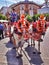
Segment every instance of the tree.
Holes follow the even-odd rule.
[[[31,16],[29,15],[26,16],[27,21],[32,22],[33,20]]]
[[[46,21],[49,21],[49,14],[47,13],[48,14],[44,14],[46,18]]]
[[[2,19],[3,20],[7,20],[7,17],[2,15],[1,13],[0,15],[0,21]]]
[[[2,18],[2,14],[0,14],[0,21]]]
[[[39,19],[37,18],[40,17],[40,14],[35,14],[32,18],[34,22]]]

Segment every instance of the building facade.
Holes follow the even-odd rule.
[[[6,15],[8,7],[2,7],[0,11],[1,14]]]
[[[18,15],[25,14],[29,14],[30,16],[34,16],[32,15],[37,14],[37,9],[38,9],[42,6],[40,6],[32,1],[25,0],[25,1],[20,2],[16,4],[13,6],[14,5],[10,6],[10,7],[15,9]]]
[[[38,10],[38,14],[42,14],[49,13],[49,4],[48,0],[45,0],[45,2],[41,8],[39,9]]]

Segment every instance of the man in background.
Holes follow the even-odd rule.
[[[10,14],[10,21],[12,22],[16,22],[17,20],[17,16],[18,16],[15,10],[16,9],[12,9],[12,10]]]
[[[3,31],[4,31],[4,27],[3,23],[0,22],[0,34],[1,38],[4,38]]]

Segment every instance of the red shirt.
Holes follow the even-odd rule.
[[[37,23],[35,22],[33,22],[33,28],[36,28],[37,27]]]

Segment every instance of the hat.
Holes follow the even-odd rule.
[[[25,18],[25,15],[23,14],[19,17],[24,18]]]
[[[40,17],[40,19],[44,19],[44,14],[41,14]]]

